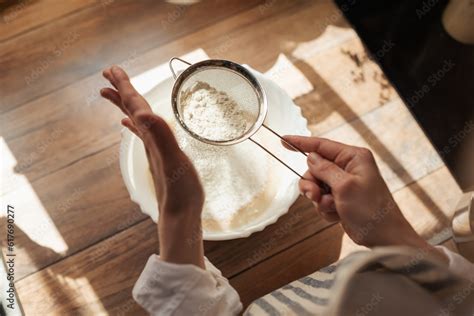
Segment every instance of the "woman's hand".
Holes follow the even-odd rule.
[[[178,263],[192,263],[204,268],[201,231],[201,214],[204,201],[204,193],[196,171],[188,157],[181,151],[171,130],[164,120],[153,113],[148,103],[135,89],[130,82],[128,75],[120,67],[114,66],[103,71],[103,75],[116,89],[104,88],[100,90],[101,95],[119,107],[127,117],[122,120],[122,124],[135,134],[143,141],[154,182],[155,190],[158,201],[160,217],[159,222],[160,244],[160,255],[163,260]],[[194,242],[185,243],[190,240]]]
[[[414,230],[402,214],[379,172],[372,154],[368,149],[355,147],[325,139],[315,137],[285,136],[285,140],[308,153],[308,170],[299,184],[301,192],[314,202],[317,209],[324,218],[334,221],[339,219],[348,236],[357,243],[369,247],[395,245],[405,245],[424,248],[430,247]],[[320,187],[320,180],[326,183],[331,187],[331,191],[328,195],[322,193]]]

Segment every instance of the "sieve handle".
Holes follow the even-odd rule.
[[[280,135],[272,129],[267,126],[263,123],[262,126],[275,135],[283,142],[290,147],[296,151],[300,152],[302,154],[306,157],[309,155],[296,146],[287,141]],[[250,140],[257,144],[259,146],[285,166],[296,174],[302,179],[306,179],[305,178],[288,165],[265,148],[260,144],[250,138]],[[328,184],[325,183],[320,181],[321,183],[320,187],[323,194],[327,194],[331,193],[331,189]]]
[[[175,71],[172,64],[173,64],[173,61],[179,61],[188,65],[189,66],[193,65],[192,64],[180,58],[176,57],[172,57],[169,62],[169,67],[173,75],[173,78],[176,80],[178,76]]]
[[[250,137],[249,140],[250,140],[261,148],[286,167],[298,176],[303,179],[303,176],[296,171],[291,167],[275,155],[269,150],[265,147]]]

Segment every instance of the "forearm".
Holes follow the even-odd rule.
[[[178,215],[170,212],[161,212],[158,227],[160,247],[160,256],[163,261],[171,263],[182,264],[193,264],[205,270],[203,244],[200,213],[186,213],[182,212]]]

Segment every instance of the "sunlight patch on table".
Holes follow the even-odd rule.
[[[61,235],[26,176],[14,172],[17,161],[3,138],[0,138],[0,152],[2,153],[1,176],[2,179],[0,193],[2,205],[12,205],[15,209],[15,225],[19,228],[32,240],[39,245],[50,248],[58,253],[64,253],[69,249]],[[3,212],[1,216],[5,216]]]

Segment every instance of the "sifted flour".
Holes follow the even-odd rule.
[[[202,219],[213,219],[225,226],[237,216],[239,210],[244,207],[263,191],[267,181],[268,157],[251,142],[245,142],[231,146],[215,146],[198,141],[187,134],[178,124],[175,131],[179,145],[192,161],[199,175],[205,191],[205,201]]]
[[[189,129],[199,136],[216,141],[223,141],[237,138],[245,133],[252,123],[248,114],[241,110],[238,104],[224,92],[217,90],[206,83],[198,81],[190,88],[182,92],[180,100],[182,108],[182,115],[184,122]]]
[[[206,196],[203,212],[203,220],[216,220],[225,229],[238,215],[239,210],[247,205],[264,190],[268,176],[269,161],[265,152],[256,148],[252,142],[245,142],[230,146],[215,146],[204,143],[193,138],[184,131],[180,125],[176,124],[175,134],[181,148],[190,158],[200,176]],[[245,120],[245,113],[238,110],[238,104],[228,97],[226,93],[218,91],[205,83],[199,82],[180,100],[185,100],[183,107],[185,123],[198,135],[211,139],[230,139],[239,136],[246,131],[248,121]]]

